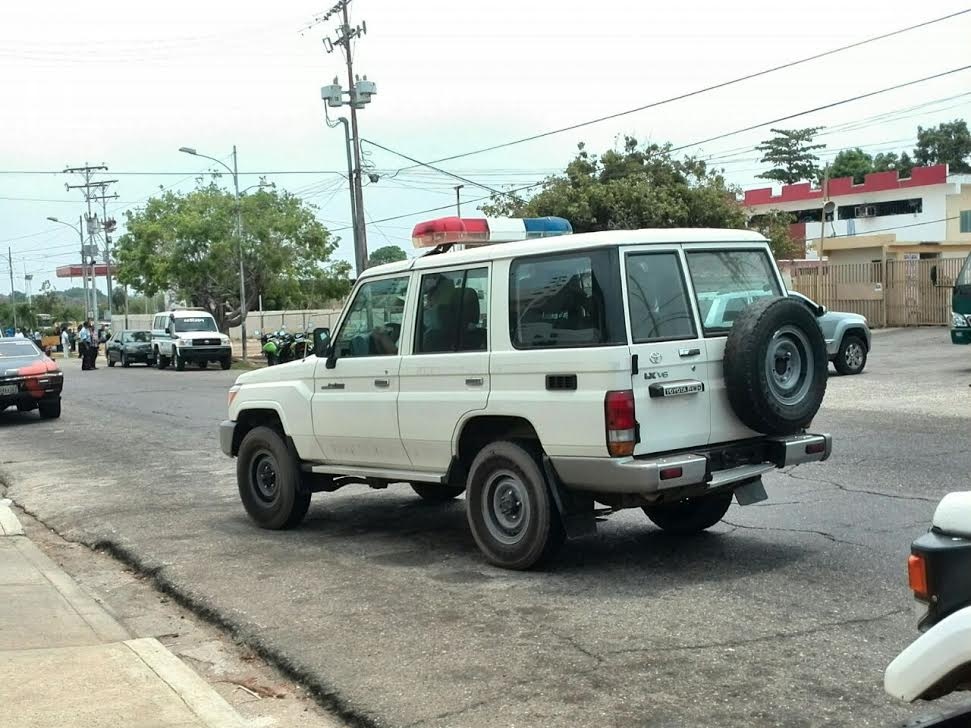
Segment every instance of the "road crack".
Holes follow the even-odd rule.
[[[816,477],[807,477],[796,475],[790,471],[781,471],[780,474],[793,479],[809,482],[824,483],[835,487],[843,492],[864,494],[896,500],[904,500],[937,503],[941,499],[931,497],[912,495],[904,495],[894,494],[866,489],[859,489],[850,487],[833,480]]]
[[[870,550],[875,550],[866,544],[856,542],[842,539],[828,532],[812,529],[804,529],[747,525],[735,523],[722,518],[722,522],[740,529],[771,531],[776,531],[817,535],[835,543],[854,546]]]

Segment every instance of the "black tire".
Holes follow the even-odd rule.
[[[750,429],[770,435],[786,435],[798,433],[810,423],[818,411],[826,391],[828,364],[825,342],[820,328],[813,315],[804,304],[793,299],[767,297],[758,300],[743,310],[735,320],[727,338],[723,366],[728,398],[736,415]]]
[[[247,513],[262,528],[276,530],[292,528],[303,520],[309,507],[311,493],[301,488],[301,475],[298,464],[283,438],[276,430],[266,427],[257,427],[247,433],[240,445],[237,458],[237,479],[240,498]]]
[[[420,483],[411,483],[411,489],[424,500],[431,502],[443,502],[450,501],[462,494],[465,490],[465,486],[457,486],[439,485]]]
[[[563,542],[565,535],[557,509],[551,497],[548,485],[536,455],[513,442],[501,441],[491,443],[481,450],[471,466],[467,483],[467,517],[474,538],[481,551],[492,564],[508,569],[525,570],[551,557]]]
[[[862,372],[866,364],[868,354],[866,344],[860,337],[854,334],[845,335],[833,364],[840,375],[854,375]]]
[[[107,363],[108,368],[114,367],[115,363],[115,361],[109,356],[111,355],[107,355],[106,357]]]
[[[199,361],[198,364],[199,369],[206,369],[207,367],[208,362],[204,361]]]
[[[652,522],[664,531],[680,535],[695,534],[705,530],[718,523],[724,516],[731,504],[733,495],[729,492],[675,502],[663,505],[641,507],[643,511]]]
[[[176,370],[181,372],[185,370],[185,362],[184,358],[180,355],[179,351],[176,347],[174,354],[174,358],[175,366]]]
[[[156,368],[159,370],[163,370],[167,368],[169,364],[169,358],[162,355],[160,351],[156,350],[155,354],[155,358]]]
[[[230,370],[232,363],[232,359],[228,357],[220,360],[220,365],[222,370]]]
[[[121,357],[121,366],[124,368],[130,368],[130,362],[128,359],[126,352],[122,352]]]
[[[42,419],[55,419],[61,417],[61,400],[59,399],[52,401],[43,401],[38,404],[39,414]]]

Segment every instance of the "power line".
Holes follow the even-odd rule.
[[[755,124],[729,132],[717,135],[692,143],[671,148],[669,152],[674,152],[708,143],[781,122],[789,120],[856,101],[943,77],[971,69],[971,64],[946,71],[881,89],[851,97],[834,102]]]
[[[269,176],[292,175],[335,175],[344,176],[345,173],[331,170],[272,170],[270,171],[239,171],[238,176]],[[134,171],[126,171],[112,172],[113,175],[131,176],[185,176],[189,177],[210,174],[212,172],[204,171],[146,171],[142,170]],[[0,175],[63,175],[63,170],[58,171],[46,170],[0,170]]]
[[[900,29],[879,35],[793,61],[702,88],[626,110],[499,144],[433,160],[428,164],[436,164],[504,148],[570,131],[682,100],[723,88],[845,51],[958,17],[971,12],[971,7],[963,10]],[[414,167],[405,167],[401,170],[411,169]]]

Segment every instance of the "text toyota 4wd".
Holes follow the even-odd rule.
[[[436,254],[461,241],[468,249],[370,268],[359,278],[331,340],[315,336],[315,356],[240,376],[229,395],[229,419],[220,426],[221,449],[237,459],[238,489],[247,512],[262,528],[281,529],[300,523],[313,493],[362,482],[376,488],[403,481],[427,501],[446,501],[465,492],[468,522],[476,542],[489,561],[504,568],[525,569],[551,554],[565,538],[594,530],[595,501],[611,510],[638,507],[660,528],[683,533],[699,532],[719,522],[735,496],[742,506],[767,498],[759,476],[774,469],[829,457],[831,437],[805,433],[824,397],[827,374],[826,344],[810,309],[788,295],[763,236],[740,230],[679,229],[602,232],[475,247],[495,231],[560,231],[569,225],[555,217],[522,221],[447,219],[417,226],[416,244],[437,243]]]

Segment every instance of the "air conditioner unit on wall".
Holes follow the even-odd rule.
[[[859,205],[854,207],[854,217],[861,218],[872,217],[876,217],[876,209],[874,205]]]

